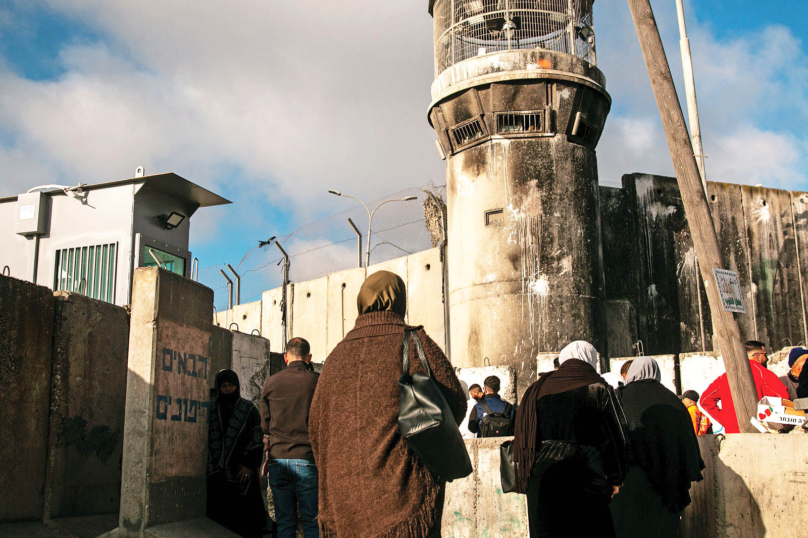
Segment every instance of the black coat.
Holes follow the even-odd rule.
[[[616,391],[628,421],[628,442],[629,472],[624,486],[611,505],[618,537],[660,537],[677,536],[679,514],[690,502],[689,490],[692,482],[701,480],[704,465],[689,413],[678,397],[660,383],[653,380],[643,380],[630,383]]]
[[[537,459],[527,492],[531,538],[563,536],[615,536],[608,506],[614,486],[622,484],[627,470],[625,447],[625,419],[612,389],[603,381],[560,393],[543,396],[537,403],[538,434],[541,442]]]

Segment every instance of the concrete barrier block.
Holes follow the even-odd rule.
[[[113,513],[118,511],[121,491],[121,461],[126,390],[129,319],[124,308],[69,292],[56,292],[53,343],[53,371],[45,518],[62,518]]]
[[[327,343],[327,312],[328,278],[324,277],[318,279],[299,283],[294,285],[294,293],[292,331],[291,337],[302,337],[310,343],[313,362],[323,363],[326,357]]]
[[[213,292],[200,284],[157,268],[138,268],[134,272],[129,349],[123,461],[123,481],[118,536],[143,536],[147,528],[163,524],[205,517],[205,489],[209,392],[216,370],[229,361],[232,350],[232,334],[211,324]]]
[[[478,463],[477,445],[467,442],[466,446],[474,471],[466,478],[447,483],[446,487],[442,517],[441,533],[444,538],[477,538],[477,531],[476,516],[478,507],[477,488],[477,477],[476,470]]]
[[[442,265],[438,247],[407,256],[408,322],[412,325],[423,325],[426,332],[442,350],[446,350],[446,340],[444,316]]]
[[[681,354],[679,357],[679,365],[681,384],[682,391],[694,390],[701,395],[708,386],[718,377],[726,372],[722,359],[719,353],[713,352],[703,352],[699,353],[693,353]]]
[[[358,316],[357,297],[360,289],[365,279],[365,268],[356,268],[330,274],[328,278],[327,303],[328,307],[327,318],[327,347],[326,354],[330,354],[334,348],[354,326]]]
[[[805,488],[805,435],[730,434],[725,436],[699,436],[702,457],[707,465],[703,481],[693,484],[691,491],[693,501],[681,515],[686,538],[750,537],[765,536],[780,537],[801,536],[799,525],[808,515],[808,505],[798,501]]]
[[[514,493],[503,493],[501,486],[499,446],[504,442],[506,438],[489,438],[477,440],[479,444],[477,448],[478,464],[476,471],[478,484],[477,507],[477,537],[494,536],[505,538],[527,538],[529,534],[527,515],[526,496]]]
[[[257,406],[265,383],[270,374],[270,360],[269,341],[259,336],[254,336],[233,331],[232,350],[232,364],[231,368],[239,377],[241,385],[241,397],[251,401]]]
[[[469,477],[447,484],[442,521],[442,536],[446,538],[484,538],[489,537],[518,538],[527,538],[529,534],[527,518],[526,496],[514,493],[502,493],[501,486],[499,446],[511,437],[472,439],[466,440],[466,446],[471,459],[474,471]]]
[[[656,360],[659,365],[661,373],[661,381],[663,385],[674,393],[679,394],[677,387],[677,380],[676,355],[660,355],[651,357]],[[610,371],[620,373],[623,364],[630,360],[636,359],[638,357],[624,357],[622,358],[614,358],[610,360]]]
[[[455,372],[463,387],[468,399],[468,388],[474,384],[478,384],[482,387],[485,379],[489,376],[496,375],[501,381],[500,396],[505,400],[513,404],[516,400],[516,374],[515,369],[509,366],[486,366],[488,367],[468,368],[456,368]],[[466,415],[460,426],[460,430],[464,437],[469,438],[476,436],[468,430],[468,420],[476,401],[469,399],[467,407]]]
[[[52,367],[52,337],[54,310],[54,298],[50,289],[0,275],[0,411],[0,429],[4,438],[0,444],[0,522],[18,521],[42,518],[48,435],[49,399]]]
[[[220,325],[225,328],[230,329],[232,323],[236,323],[231,328],[250,335],[254,331],[262,332],[262,300],[253,302],[234,306],[230,313],[229,322],[225,325]]]
[[[279,287],[263,292],[262,297],[262,306],[261,335],[270,341],[271,352],[283,352],[283,336],[282,313],[281,308],[283,292],[283,288]],[[287,287],[288,292],[287,295],[291,300],[291,285]]]

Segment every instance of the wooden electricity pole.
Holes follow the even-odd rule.
[[[707,295],[716,334],[724,362],[740,431],[744,433],[753,433],[757,431],[750,422],[750,418],[755,417],[758,400],[750,366],[734,314],[724,310],[713,268],[723,268],[718,242],[707,199],[694,153],[659,32],[649,0],[628,0],[645,61],[661,117],[681,194],[688,224],[692,237]]]

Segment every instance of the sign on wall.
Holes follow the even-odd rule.
[[[210,403],[208,378],[216,375],[211,370],[209,347],[211,333],[160,318],[158,330],[157,358],[155,365],[155,385],[156,403],[153,433],[153,456],[151,474],[152,481],[173,477],[193,477],[204,476],[207,463],[205,459],[208,432],[207,423]]]
[[[723,309],[725,311],[745,314],[746,310],[743,304],[741,289],[738,272],[714,268],[713,270],[720,295]]]

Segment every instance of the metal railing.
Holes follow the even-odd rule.
[[[592,64],[596,64],[592,9],[593,0],[438,0],[433,8],[435,44],[435,67],[437,75],[456,63],[478,56],[510,50],[525,49],[539,49],[571,54]]]

